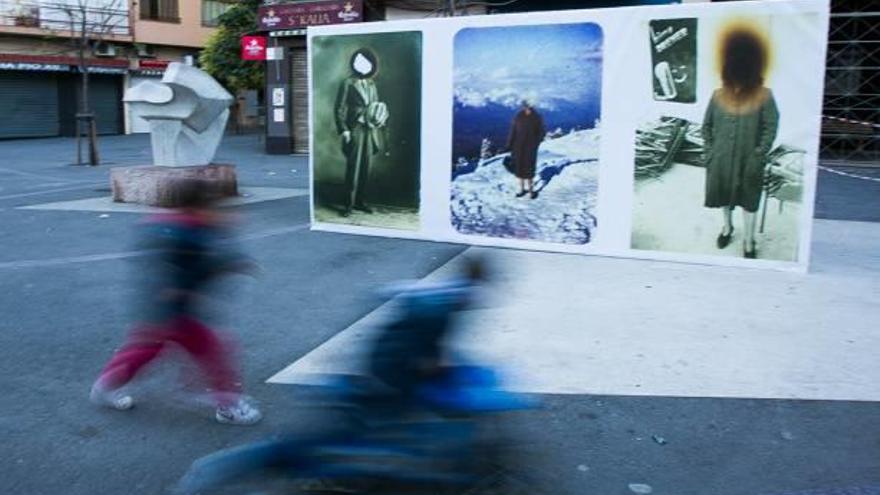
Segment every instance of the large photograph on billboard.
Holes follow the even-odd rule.
[[[686,104],[661,108],[662,114],[642,123],[636,131],[633,219],[631,244],[634,249],[768,260],[797,261],[802,228],[806,151],[816,146],[809,123],[818,118],[804,107],[804,74],[799,40],[820,25],[817,14],[772,16],[707,16],[698,21],[703,35],[699,61],[704,80],[710,83],[688,109]],[[650,22],[650,36],[654,36],[654,21]]]
[[[450,205],[452,226],[461,234],[578,244],[588,243],[595,234],[598,223],[596,212],[598,184],[602,70],[602,29],[595,23],[579,24],[470,28],[459,31],[454,42],[454,73],[453,128]]]

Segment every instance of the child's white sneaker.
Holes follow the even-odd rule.
[[[131,409],[134,405],[133,397],[121,393],[117,390],[106,390],[96,384],[92,388],[90,392],[90,400],[95,404],[121,411]]]
[[[243,425],[254,425],[262,419],[262,413],[255,407],[250,404],[244,399],[240,399],[237,403],[229,406],[221,406],[217,408],[215,415],[216,420],[220,423],[224,424]]]

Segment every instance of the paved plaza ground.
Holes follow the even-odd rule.
[[[811,272],[806,275],[630,260],[486,249],[504,271],[494,288],[521,303],[500,303],[476,312],[462,346],[498,363],[509,372],[512,387],[542,399],[543,408],[511,417],[509,426],[529,454],[528,468],[545,494],[628,494],[633,483],[650,485],[656,495],[880,495],[880,332],[880,182],[841,174],[880,178],[880,168],[837,167],[820,173]],[[138,384],[138,407],[125,413],[98,409],[86,400],[90,384],[126,333],[133,297],[132,260],[142,255],[133,245],[132,231],[146,210],[109,204],[109,168],[150,162],[147,136],[121,136],[101,139],[103,166],[72,167],[75,143],[67,139],[0,141],[0,418],[4,455],[0,494],[161,494],[180,477],[193,459],[221,448],[269,436],[283,429],[307,429],[322,418],[308,404],[308,376],[314,372],[345,371],[358,359],[355,351],[385,311],[375,289],[395,280],[439,277],[453,268],[468,246],[309,232],[308,169],[306,157],[265,156],[258,136],[229,136],[216,161],[236,164],[246,197],[230,208],[241,215],[242,245],[264,268],[260,278],[236,278],[223,285],[217,296],[217,319],[240,338],[246,390],[258,400],[267,417],[258,427],[242,428],[215,424],[210,410],[164,390],[177,384],[176,371],[159,365]]]

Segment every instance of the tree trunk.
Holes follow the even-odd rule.
[[[99,164],[99,157],[97,145],[97,137],[95,117],[90,111],[89,92],[89,72],[86,57],[86,50],[89,44],[89,41],[86,30],[86,12],[81,11],[81,35],[79,45],[79,69],[81,73],[82,83],[81,106],[77,124],[77,137],[78,143],[81,138],[82,129],[81,124],[85,123],[85,131],[88,135],[89,149],[89,161],[90,165],[95,166]]]

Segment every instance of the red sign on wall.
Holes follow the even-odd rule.
[[[259,30],[266,31],[299,29],[311,26],[359,22],[363,21],[363,0],[319,0],[261,6],[258,11]]]
[[[140,69],[161,69],[163,70],[167,68],[170,62],[166,60],[139,60],[138,65]]]
[[[260,36],[243,36],[241,40],[241,48],[242,52],[241,57],[244,60],[252,60],[261,61],[266,60],[266,55],[267,41],[266,37]]]

